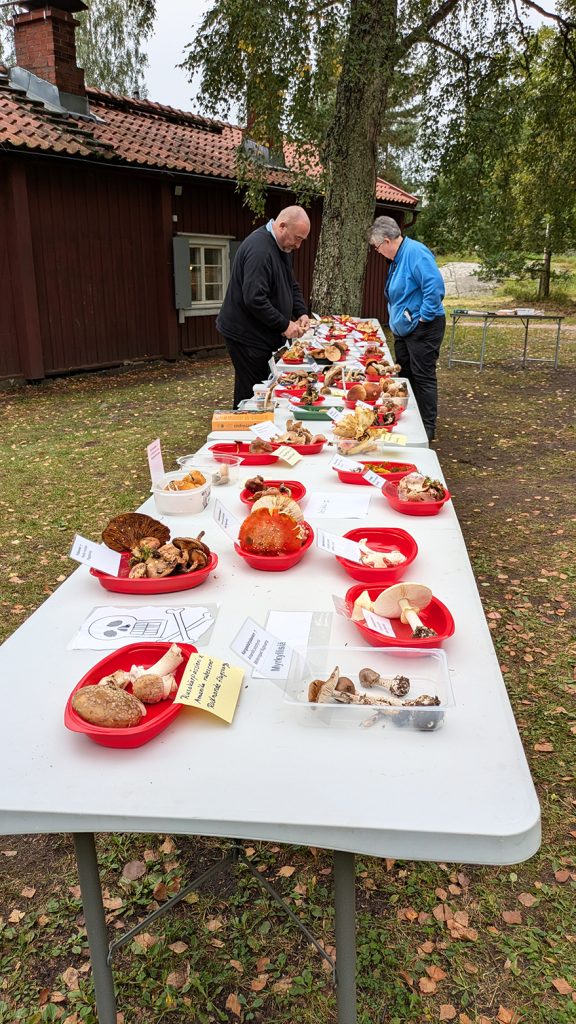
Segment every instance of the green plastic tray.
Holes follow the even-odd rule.
[[[330,418],[325,410],[313,407],[314,406],[305,406],[291,411],[291,416],[294,420],[319,421],[329,421]]]

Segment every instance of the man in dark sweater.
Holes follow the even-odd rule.
[[[235,370],[234,409],[244,399],[252,397],[254,385],[269,377],[269,357],[286,339],[300,338],[310,324],[302,294],[293,273],[291,253],[299,248],[310,232],[310,220],[302,207],[293,206],[285,209],[273,220],[251,233],[240,245],[236,254],[226,295],[216,322],[217,329],[223,337]]]

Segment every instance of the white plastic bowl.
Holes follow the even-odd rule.
[[[203,472],[201,467],[189,466],[186,471],[182,471],[166,473],[155,482],[151,488],[157,511],[167,515],[193,515],[201,512],[207,507],[212,489],[209,475],[205,484],[193,489],[178,491],[168,491],[163,488],[171,481],[183,479],[191,469],[196,468]]]

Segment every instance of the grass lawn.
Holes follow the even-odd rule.
[[[437,449],[462,524],[480,592],[542,806],[544,840],[540,852],[526,864],[500,868],[357,859],[359,1024],[414,1024],[452,1020],[460,1024],[569,1024],[576,1022],[576,802],[573,753],[576,730],[576,680],[573,651],[575,560],[573,442],[576,345],[568,332],[558,372],[536,363],[523,372],[517,363],[522,342],[513,325],[493,338],[484,373],[466,365],[440,369],[441,411]],[[123,373],[86,375],[2,392],[1,530],[5,565],[0,612],[0,636],[6,637],[75,569],[66,554],[75,531],[96,538],[112,513],[137,507],[150,491],[144,446],[160,435],[167,469],[176,455],[195,450],[205,439],[213,407],[228,407],[232,382],[227,360],[143,366]],[[205,1024],[228,1021],[270,1024],[334,1024],[335,1002],[330,976],[318,956],[241,868],[236,876],[224,876],[159,921],[114,958],[119,1004],[123,1024]],[[70,836],[0,836],[0,1024],[61,1022],[95,1024],[88,953]],[[224,841],[171,836],[101,835],[98,847],[111,935],[132,924],[225,851]],[[295,911],[328,948],[334,946],[331,855],[320,850],[246,842],[247,856],[281,889]],[[138,876],[130,882],[123,868],[138,861]]]

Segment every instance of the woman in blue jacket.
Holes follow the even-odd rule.
[[[388,303],[389,325],[394,337],[395,357],[401,368],[401,376],[410,380],[429,441],[434,439],[437,414],[437,385],[436,366],[446,323],[442,301],[444,297],[444,282],[431,251],[422,243],[403,236],[397,223],[390,217],[381,216],[375,220],[369,234],[369,244],[390,262],[385,291]]]

